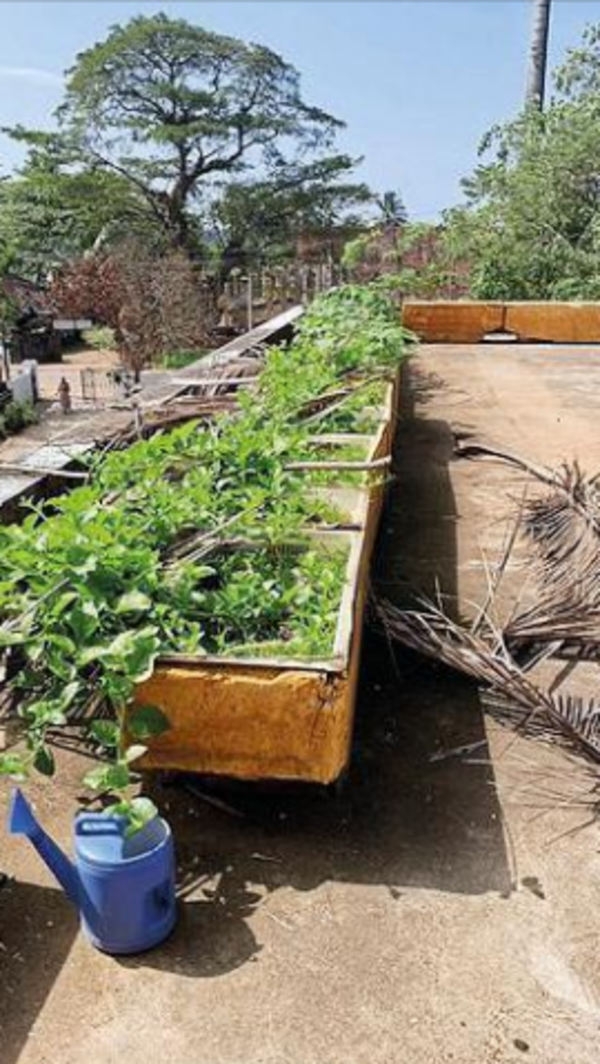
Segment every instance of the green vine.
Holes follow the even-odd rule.
[[[110,757],[87,775],[85,783],[97,792],[116,795],[118,808],[137,826],[151,813],[147,800],[127,799],[135,760],[145,752],[144,740],[163,731],[167,721],[156,707],[139,707],[128,715],[128,735],[123,724],[137,686],[152,674],[157,656],[164,652],[261,654],[271,648],[294,657],[327,657],[331,652],[344,579],[345,556],[308,543],[304,530],[310,523],[331,519],[331,505],[309,490],[315,478],[286,468],[290,463],[314,452],[310,427],[298,417],[305,403],[330,390],[347,374],[386,375],[398,364],[411,337],[400,327],[395,309],[382,294],[350,285],[322,297],[308,309],[290,346],[269,350],[256,392],[243,394],[238,414],[221,416],[210,427],[195,422],[137,443],[126,450],[92,458],[87,484],[32,511],[21,524],[0,528],[0,643],[7,671],[7,687],[25,727],[25,750],[0,755],[0,774],[22,779],[31,767],[50,776],[56,769],[49,736],[66,725],[68,713],[94,699],[108,707],[115,719],[92,723],[90,736]],[[355,428],[360,422],[360,400],[335,425]],[[380,385],[362,398],[366,406],[381,399]]]

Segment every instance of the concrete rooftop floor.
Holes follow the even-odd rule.
[[[600,863],[597,828],[583,804],[560,805],[579,788],[584,800],[592,781],[565,753],[514,737],[483,717],[477,693],[469,684],[389,649],[377,632],[366,633],[354,756],[345,785],[336,792],[243,786],[210,787],[201,781],[156,782],[157,796],[176,831],[182,899],[180,924],[168,943],[148,955],[119,960],[99,955],[77,934],[77,917],[25,842],[1,836],[0,867],[8,876],[0,888],[0,1062],[10,1064],[276,1064],[598,1064]],[[405,369],[395,468],[373,574],[381,593],[403,603],[410,587],[431,591],[436,583],[463,614],[486,594],[485,562],[499,552],[522,481],[503,465],[454,459],[454,434],[471,435],[543,463],[578,456],[586,469],[600,469],[600,349],[479,346],[425,346]],[[62,785],[38,779],[30,789],[44,823],[66,847],[82,769],[80,755],[62,751]],[[517,560],[506,577],[509,599],[524,582]],[[431,757],[471,742],[482,744],[469,757]],[[227,804],[227,810],[206,802],[206,794]]]

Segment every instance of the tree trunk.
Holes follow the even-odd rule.
[[[533,20],[528,65],[526,95],[526,104],[542,110],[544,105],[550,20],[551,0],[533,0]]]

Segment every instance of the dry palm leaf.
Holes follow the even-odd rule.
[[[459,625],[433,604],[425,604],[421,610],[400,610],[387,601],[379,601],[374,608],[389,640],[394,640],[471,678],[492,692],[495,697],[496,716],[505,719],[507,723],[517,723],[526,731],[532,727],[550,740],[561,739],[594,761],[600,761],[600,706],[593,699],[587,702],[567,695],[554,697],[531,682],[510,655],[501,634],[490,623],[487,638]]]
[[[505,630],[505,637],[512,649],[525,645],[559,643],[561,652],[577,651],[588,658],[600,653],[600,506],[599,475],[586,476],[576,461],[565,463],[554,472],[509,453],[477,443],[455,448],[456,455],[472,458],[486,457],[502,461],[522,470],[547,489],[541,496],[527,499],[521,504],[520,517],[521,528],[530,547],[529,558],[538,587],[535,604],[512,618]]]

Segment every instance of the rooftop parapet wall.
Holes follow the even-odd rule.
[[[514,335],[520,342],[577,343],[600,343],[600,303],[548,302],[408,301],[403,304],[403,324],[413,330],[423,342],[439,343],[478,343],[490,334],[503,333]]]

